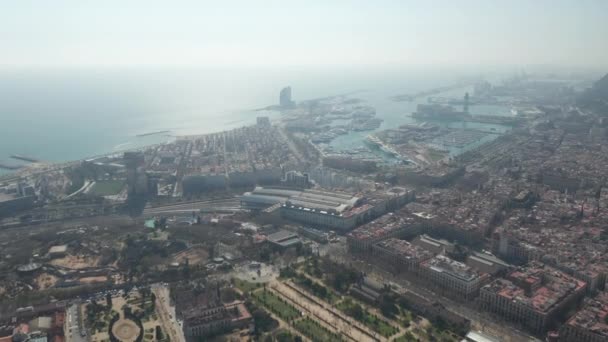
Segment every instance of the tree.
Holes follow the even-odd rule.
[[[364,311],[362,307],[359,304],[353,303],[348,310],[349,311],[348,314],[354,318],[358,320],[362,320],[364,317]]]
[[[291,333],[290,333],[286,331],[280,331],[276,336],[276,338],[278,342],[292,342],[293,340]]]
[[[416,341],[416,339],[414,335],[409,331],[405,333],[404,337],[406,341]]]
[[[155,329],[155,336],[157,341],[159,341],[163,339],[163,333],[161,328],[160,325],[157,325]]]
[[[381,296],[380,301],[380,309],[383,315],[388,318],[393,318],[398,312],[398,308],[395,306],[394,301],[391,297],[385,294]]]
[[[109,293],[106,293],[106,301],[107,309],[110,310],[111,310],[112,306],[112,297],[111,293],[107,292]]]

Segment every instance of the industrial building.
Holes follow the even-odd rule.
[[[372,206],[368,204],[362,204],[362,199],[345,193],[309,189],[303,190],[297,190],[281,188],[270,188],[256,187],[252,192],[248,192],[241,196],[241,207],[248,209],[263,209],[277,205],[283,218],[304,223],[312,226],[330,228],[341,230],[348,230],[368,219],[372,214]]]
[[[389,211],[394,210],[415,199],[415,192],[402,188],[394,188],[372,192],[361,197],[346,193],[314,189],[307,189],[303,190],[277,187],[256,187],[253,191],[243,194],[240,199],[241,205],[244,209],[261,210],[276,206],[283,218],[299,222],[314,227],[334,229],[343,232],[348,231]]]
[[[350,208],[355,207],[361,199],[350,194],[337,192],[307,189],[305,190],[299,190],[275,187],[256,187],[253,191],[244,193],[240,199],[242,207],[248,209],[263,209],[276,204],[283,204],[288,203],[291,205],[337,213],[343,212]]]
[[[557,270],[534,261],[528,266],[519,268],[509,273],[505,279],[497,279],[480,289],[480,300],[482,305],[486,310],[500,315],[506,319],[525,326],[531,331],[537,333],[544,333],[554,323],[557,316],[564,313],[577,304],[579,299],[583,297],[586,290],[586,283]]]

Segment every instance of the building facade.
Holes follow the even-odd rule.
[[[433,258],[427,260],[421,263],[419,273],[422,278],[426,280],[428,284],[443,290],[449,295],[455,298],[460,298],[470,300],[478,296],[480,288],[488,282],[490,278],[488,274],[477,271],[467,265],[451,259],[443,255],[438,255]]]
[[[508,274],[505,279],[497,279],[483,287],[480,291],[480,299],[482,306],[487,310],[501,316],[510,321],[520,324],[535,333],[543,333],[555,323],[556,316],[566,311],[577,304],[579,300],[583,297],[586,290],[586,283],[557,270],[533,261],[528,267],[521,267]]]

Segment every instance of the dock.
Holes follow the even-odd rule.
[[[492,115],[473,115],[469,118],[465,119],[465,121],[491,124],[506,125],[516,125],[525,122],[525,118],[519,117],[494,116]]]
[[[136,137],[143,137],[147,136],[156,135],[167,133],[168,133],[172,132],[168,130],[161,130],[163,131],[158,131],[152,132],[141,134],[137,134]]]
[[[40,162],[39,160],[31,157],[19,155],[14,154],[10,156],[11,158],[23,161],[32,163],[36,163]]]

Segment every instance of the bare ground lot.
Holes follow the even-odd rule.
[[[206,263],[209,258],[209,254],[205,248],[201,246],[194,246],[190,248],[180,252],[173,255],[172,262],[176,262],[181,264],[186,262],[187,259],[189,265],[201,264]]]
[[[47,289],[52,287],[56,284],[59,279],[59,278],[51,274],[45,273],[43,273],[36,277],[35,282],[38,288],[38,289],[42,290]]]
[[[100,258],[96,256],[74,255],[67,255],[66,257],[50,261],[51,265],[63,267],[73,269],[81,269],[90,267],[94,267],[98,266]]]
[[[84,277],[79,279],[80,282],[84,284],[90,284],[95,283],[104,282],[108,280],[108,277],[104,276],[97,276],[95,277]]]

